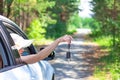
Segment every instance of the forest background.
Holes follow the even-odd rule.
[[[120,29],[120,0],[93,0],[90,2],[93,7],[91,10],[94,14],[91,18],[84,18],[80,17],[78,13],[81,9],[79,9],[80,1],[81,0],[0,0],[0,15],[3,15],[9,18],[18,24],[22,30],[26,32],[28,37],[33,39],[34,38],[36,42],[33,44],[37,45],[44,44],[48,44],[48,42],[52,41],[57,38],[65,34],[73,34],[75,33],[77,28],[89,28],[92,30],[92,34],[90,35],[93,39],[93,41],[95,41],[100,45],[102,50],[107,50],[108,54],[109,55],[104,56],[99,59],[99,62],[103,65],[97,66],[95,72],[93,76],[95,77],[99,77],[99,80],[106,80],[106,76],[110,75],[111,80],[119,80],[120,78],[120,56],[119,58],[120,52],[120,33],[119,35]]]

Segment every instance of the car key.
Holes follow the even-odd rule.
[[[66,59],[69,61],[71,61],[71,57],[70,48],[70,44],[68,44],[68,50],[66,54]]]

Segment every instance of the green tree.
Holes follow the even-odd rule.
[[[119,24],[120,14],[119,15],[120,9],[120,3],[119,2],[120,0],[93,0],[92,4],[93,4],[94,7],[93,10],[95,14],[94,13],[94,18],[99,21],[101,25],[102,25],[100,29],[101,29],[101,30],[104,34],[105,36],[105,33],[108,37],[108,35],[112,35],[113,39],[114,40],[112,40],[114,48],[116,46],[118,46],[117,40],[120,40],[119,37],[120,39],[119,35],[120,36],[119,34],[120,30]]]
[[[48,8],[47,11],[49,11],[51,16],[50,15],[51,18],[56,20],[56,24],[49,24],[49,26],[51,26],[46,28],[47,32],[46,34],[48,34],[52,32],[56,32],[52,34],[47,37],[52,36],[54,36],[54,34],[58,34],[54,37],[58,37],[62,35],[67,33],[67,23],[71,16],[75,13],[79,11],[78,7],[80,2],[80,0],[51,0],[55,2],[55,6],[51,8]],[[59,34],[60,33],[62,34]]]
[[[102,34],[103,35],[105,36],[105,41],[104,39],[103,37],[102,39],[102,43],[100,44],[105,44],[103,45],[108,46],[109,46],[109,50],[112,50],[109,53],[109,55],[103,57],[99,60],[100,62],[105,64],[102,68],[103,68],[101,72],[101,69],[99,66],[98,70],[94,70],[99,72],[97,73],[100,73],[100,75],[104,73],[104,71],[106,76],[106,72],[110,74],[112,79],[110,80],[118,80],[120,77],[119,73],[120,71],[120,62],[119,64],[120,60],[119,56],[120,48],[119,50],[120,46],[120,33],[119,35],[120,29],[120,20],[119,22],[120,16],[120,12],[119,14],[120,10],[120,0],[93,0],[92,4],[93,4],[94,7],[93,10],[95,14],[94,17],[98,22],[99,20],[100,26],[101,24],[100,28],[99,28]],[[109,45],[111,41],[112,41],[113,45],[112,47]],[[106,80],[106,78],[105,76],[104,79],[101,80]],[[111,40],[111,35],[113,39]],[[106,44],[106,42],[104,42],[107,41],[107,45]],[[100,77],[99,79],[101,79]]]
[[[34,42],[37,46],[38,44],[37,43],[41,43],[41,45],[43,41],[44,43],[45,37],[45,32],[46,32],[44,28],[43,29],[41,22],[40,24],[39,19],[34,19],[36,20],[32,21],[29,27],[28,29],[27,27],[27,34],[29,38],[34,39],[36,40]],[[39,41],[40,42],[38,42],[38,41]]]
[[[0,0],[0,14],[3,15],[7,16],[8,18],[10,16],[11,8],[11,7],[13,0]]]
[[[78,8],[80,1],[81,0],[5,0],[2,2],[7,4],[6,5],[9,5],[9,10],[6,10],[6,11],[10,12],[8,13],[9,17],[10,18],[14,21],[25,31],[26,31],[26,28],[29,28],[31,22],[35,22],[34,20],[38,19],[42,27],[46,28],[47,33],[45,34],[49,36],[45,36],[47,37],[58,37],[66,33],[67,32],[67,28],[66,24],[69,19],[74,13],[74,12],[78,12],[79,9]],[[3,11],[4,10],[5,10],[5,6],[4,7]],[[52,34],[49,33],[53,32],[52,33]],[[5,15],[5,12],[4,13]],[[62,34],[59,34],[60,33]]]

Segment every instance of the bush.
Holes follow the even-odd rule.
[[[38,42],[42,43],[41,44],[46,42],[44,42],[45,38],[45,32],[46,32],[44,28],[43,28],[41,23],[40,23],[39,19],[34,19],[36,20],[32,21],[30,25],[27,29],[27,34],[30,39],[35,39],[35,42],[34,42],[37,46]]]

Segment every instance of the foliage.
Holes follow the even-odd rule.
[[[93,34],[92,33],[92,37],[94,35],[95,36],[99,34],[100,36],[100,33],[97,33],[99,31],[100,32],[100,26],[99,22],[92,18],[82,18],[77,14],[76,13],[72,16],[71,16],[67,23],[68,28],[67,26],[68,30],[67,29],[68,33],[74,33],[75,32],[77,28],[87,28],[91,29]]]
[[[66,34],[66,23],[62,22],[57,22],[56,24],[52,25],[53,24],[49,25],[50,26],[46,28],[46,38],[51,38],[52,37],[54,39],[59,37],[65,34]]]
[[[104,47],[109,48],[111,46],[112,42],[111,43],[112,37],[110,36],[105,37],[107,36],[97,36],[99,37],[95,37],[94,40],[96,42],[103,48]],[[103,43],[103,41],[104,41],[104,42]]]
[[[118,43],[116,42],[116,38],[118,41],[120,37],[119,38],[119,34],[120,30],[119,27],[120,23],[119,25],[120,13],[119,15],[120,7],[120,3],[119,2],[120,0],[110,0],[112,1],[106,0],[101,0],[103,1],[99,0],[94,0],[90,3],[92,3],[94,7],[92,11],[95,13],[94,16],[95,19],[100,22],[101,26],[100,30],[104,33],[103,36],[104,34],[108,35],[112,35],[113,39],[112,40],[114,47],[119,45],[117,45]]]
[[[85,28],[90,28],[95,31],[95,30],[99,29],[100,25],[99,25],[98,21],[94,20],[96,19],[90,18],[81,18],[82,27]]]
[[[95,74],[93,75],[97,77],[101,80],[107,80],[106,78],[108,78],[108,80],[115,80],[119,80],[120,78],[120,74],[119,76],[120,72],[120,65],[119,60],[120,62],[119,56],[117,52],[110,52],[110,54],[101,58],[99,61],[103,64],[105,65],[102,66],[100,65],[96,67]],[[110,77],[107,77],[108,76]]]
[[[51,14],[55,14],[57,15],[52,17],[55,18],[59,20],[64,21],[68,20],[72,13],[80,11],[79,10],[78,8],[80,0],[50,0],[55,2],[55,6],[53,8],[49,8],[46,10],[51,11]]]
[[[32,23],[31,23],[29,28],[27,28],[27,34],[30,39],[35,39],[35,41],[38,41],[33,43],[35,43],[36,44],[39,40],[42,45],[42,41],[44,43],[43,41],[45,40],[44,36],[45,38],[45,31],[46,33],[45,29],[41,26],[43,25],[39,22],[39,19],[35,19],[35,21],[34,19]]]
[[[95,73],[94,72],[94,77],[96,77],[101,80],[119,80],[120,78],[120,74],[119,76],[120,70],[120,62],[119,64],[120,60],[119,55],[120,50],[118,49],[113,49],[111,48],[111,44],[112,42],[111,41],[112,37],[110,36],[106,36],[108,37],[104,36],[100,37],[99,35],[99,37],[95,37],[95,39],[94,39],[100,46],[102,50],[108,50],[109,52],[108,51],[109,54],[100,58],[99,60],[99,64],[100,63],[104,65],[100,65],[96,66]]]
[[[1,5],[1,9],[2,7],[4,11],[1,12],[1,14],[3,13],[4,15],[9,14],[8,17],[10,18],[18,24],[22,30],[29,32],[26,33],[33,35],[29,30],[31,30],[31,27],[30,28],[30,29],[29,28],[30,25],[31,26],[31,21],[32,22],[34,22],[34,19],[38,18],[42,28],[43,28],[47,31],[46,32],[44,37],[49,38],[54,38],[54,39],[61,36],[62,35],[66,34],[67,32],[67,28],[68,26],[66,24],[69,19],[74,13],[79,11],[78,7],[80,2],[80,0],[3,0],[5,1],[1,1],[5,6]],[[10,10],[9,13],[6,11],[4,10]],[[9,7],[5,7],[7,6],[6,5],[10,5]],[[33,33],[33,32],[32,30],[32,33]],[[27,30],[26,29],[27,29],[29,29]],[[33,29],[34,30],[36,29]],[[59,34],[60,33],[62,34]]]
[[[0,0],[0,13],[2,16],[4,12],[6,16],[9,17],[10,16],[11,8],[10,8],[13,2],[13,0]]]
[[[66,23],[70,16],[76,12],[80,11],[79,10],[78,8],[80,0],[13,0],[15,1],[11,0],[4,0],[7,1],[14,1],[11,4],[13,5],[9,7],[11,11],[10,12],[9,18],[10,18],[14,21],[25,31],[26,31],[26,28],[29,28],[30,24],[34,19],[39,18],[39,23],[40,21],[41,26],[45,28],[47,33],[46,33],[45,37],[48,38],[53,37],[55,38],[60,36],[66,33],[67,31],[67,27]],[[6,5],[9,3],[5,3]],[[52,34],[51,32],[52,30]],[[5,15],[5,12],[4,13]],[[59,34],[60,33],[62,34]]]
[[[51,7],[55,6],[55,2],[53,1],[46,0],[44,1],[40,0],[36,0],[36,6],[35,4],[33,8],[32,6],[32,11],[33,11],[37,12],[35,14],[38,18],[39,16],[39,19],[42,25],[43,26],[47,27],[48,24],[55,24],[56,22],[56,20],[51,18],[51,15],[48,15],[52,12],[46,10],[49,8],[53,8]]]
[[[67,23],[67,33],[70,34],[72,34],[77,31],[75,30],[78,28],[80,28],[80,27],[82,23],[81,24],[81,19],[79,15],[75,13],[73,16],[71,16]]]
[[[56,23],[55,24],[51,24],[49,23],[47,28],[46,26],[46,33],[47,31],[46,36],[47,38],[51,37],[54,38],[61,37],[59,36],[63,35],[67,33],[67,27],[68,29],[67,22],[70,18],[75,12],[78,12],[79,8],[78,10],[79,0],[53,0],[51,1],[55,1],[55,6],[52,8],[48,8],[47,11],[48,11],[51,18],[56,20]]]
[[[98,21],[100,26],[99,26],[98,30],[95,30],[98,32],[94,32],[94,36],[96,33],[96,38],[98,39],[95,39],[101,46],[102,49],[105,49],[110,50],[109,55],[103,57],[99,59],[99,62],[105,65],[100,66],[102,65],[100,65],[96,67],[95,74],[94,74],[97,78],[98,76],[100,80],[107,80],[106,77],[109,76],[110,76],[108,80],[119,80],[120,78],[120,66],[119,68],[120,64],[119,52],[120,44],[120,33],[119,35],[120,29],[120,21],[119,23],[120,15],[119,13],[120,9],[120,4],[119,2],[120,0],[93,0],[92,5],[93,3],[94,8],[93,9],[94,13],[95,13],[93,17]],[[101,36],[103,37],[100,37]]]

